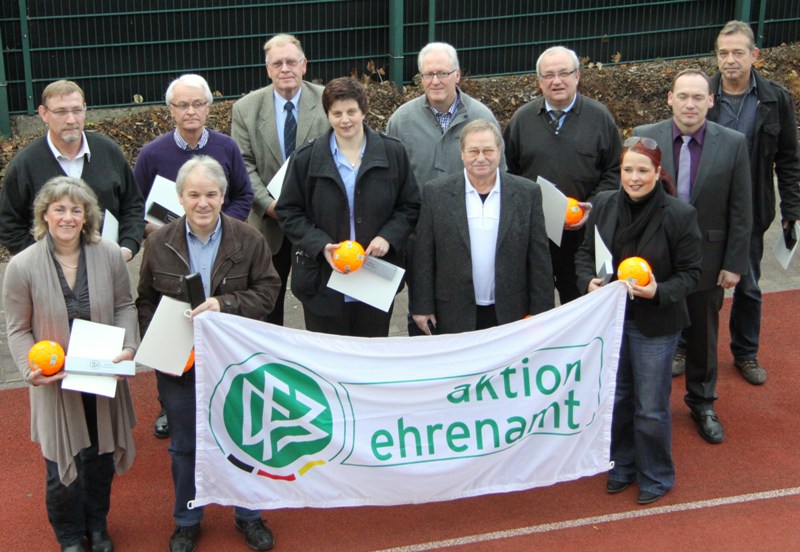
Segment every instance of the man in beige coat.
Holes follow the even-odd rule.
[[[273,263],[281,279],[281,287],[274,309],[266,320],[272,324],[283,325],[284,315],[284,300],[291,263],[291,245],[281,230],[275,212],[276,198],[267,190],[267,186],[294,149],[304,143],[319,136],[329,128],[328,120],[322,108],[321,98],[323,87],[303,81],[308,63],[299,41],[293,35],[279,34],[267,41],[264,46],[267,73],[272,81],[271,85],[249,93],[234,104],[232,115],[232,136],[241,150],[254,192],[254,201],[248,222],[260,230],[266,238],[273,256]]]

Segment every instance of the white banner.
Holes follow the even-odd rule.
[[[615,282],[585,297],[535,317],[483,331],[435,337],[349,338],[289,329],[218,313],[204,313],[195,320],[197,412],[196,506],[213,503],[251,508],[324,507],[418,503],[529,489],[609,470],[610,429],[616,375],[627,294],[624,284]]]

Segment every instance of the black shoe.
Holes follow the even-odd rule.
[[[86,549],[83,544],[83,541],[79,542],[80,543],[69,545],[61,545],[62,552],[86,552]]]
[[[114,548],[113,544],[107,531],[103,530],[104,531],[91,531],[86,533],[89,545],[89,550],[92,552],[113,552]]]
[[[630,482],[617,481],[613,480],[608,480],[606,488],[609,494],[616,494],[621,492],[625,490],[630,486]]]
[[[647,491],[640,491],[637,500],[638,504],[643,505],[650,504],[662,498],[665,494],[659,494]]]
[[[750,359],[746,360],[735,360],[734,363],[735,367],[740,370],[741,373],[745,380],[754,385],[761,385],[765,383],[767,379],[767,374],[764,368],[754,359]]]
[[[169,437],[169,426],[167,416],[163,407],[161,409],[154,423],[153,428],[153,432],[155,437],[161,439],[165,439]]]
[[[723,427],[716,414],[713,408],[701,410],[691,409],[691,416],[697,425],[700,434],[709,444],[718,444],[723,442],[724,438]]]
[[[685,373],[685,367],[686,359],[685,352],[681,350],[677,350],[672,361],[672,377],[677,377]]]
[[[170,539],[169,546],[169,552],[194,552],[196,548],[196,541],[201,526],[197,524],[192,526],[177,526]]]
[[[235,525],[238,530],[243,533],[248,546],[254,550],[261,551],[270,550],[274,545],[274,536],[263,520],[258,519],[253,521],[245,521],[235,520]]]

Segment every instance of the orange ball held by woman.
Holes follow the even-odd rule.
[[[345,273],[353,272],[359,269],[365,261],[365,249],[357,242],[349,240],[344,240],[337,249],[333,251],[332,256],[334,265]]]
[[[51,376],[59,372],[64,364],[65,353],[62,347],[56,342],[47,340],[43,340],[34,344],[29,351],[28,356],[29,364],[32,371],[39,369],[46,376]]]
[[[566,224],[571,226],[578,223],[583,218],[584,212],[582,208],[577,200],[573,198],[567,198],[568,201],[565,219]]]
[[[623,280],[641,286],[646,286],[650,281],[650,276],[652,272],[651,268],[647,261],[640,257],[630,257],[625,259],[619,264],[617,274],[619,280]]]

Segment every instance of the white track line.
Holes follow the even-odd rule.
[[[382,550],[378,552],[419,552],[455,546],[472,544],[533,534],[603,523],[640,518],[671,513],[764,500],[800,495],[800,487],[746,494],[727,497],[637,510],[532,526],[510,530],[487,533]]]

